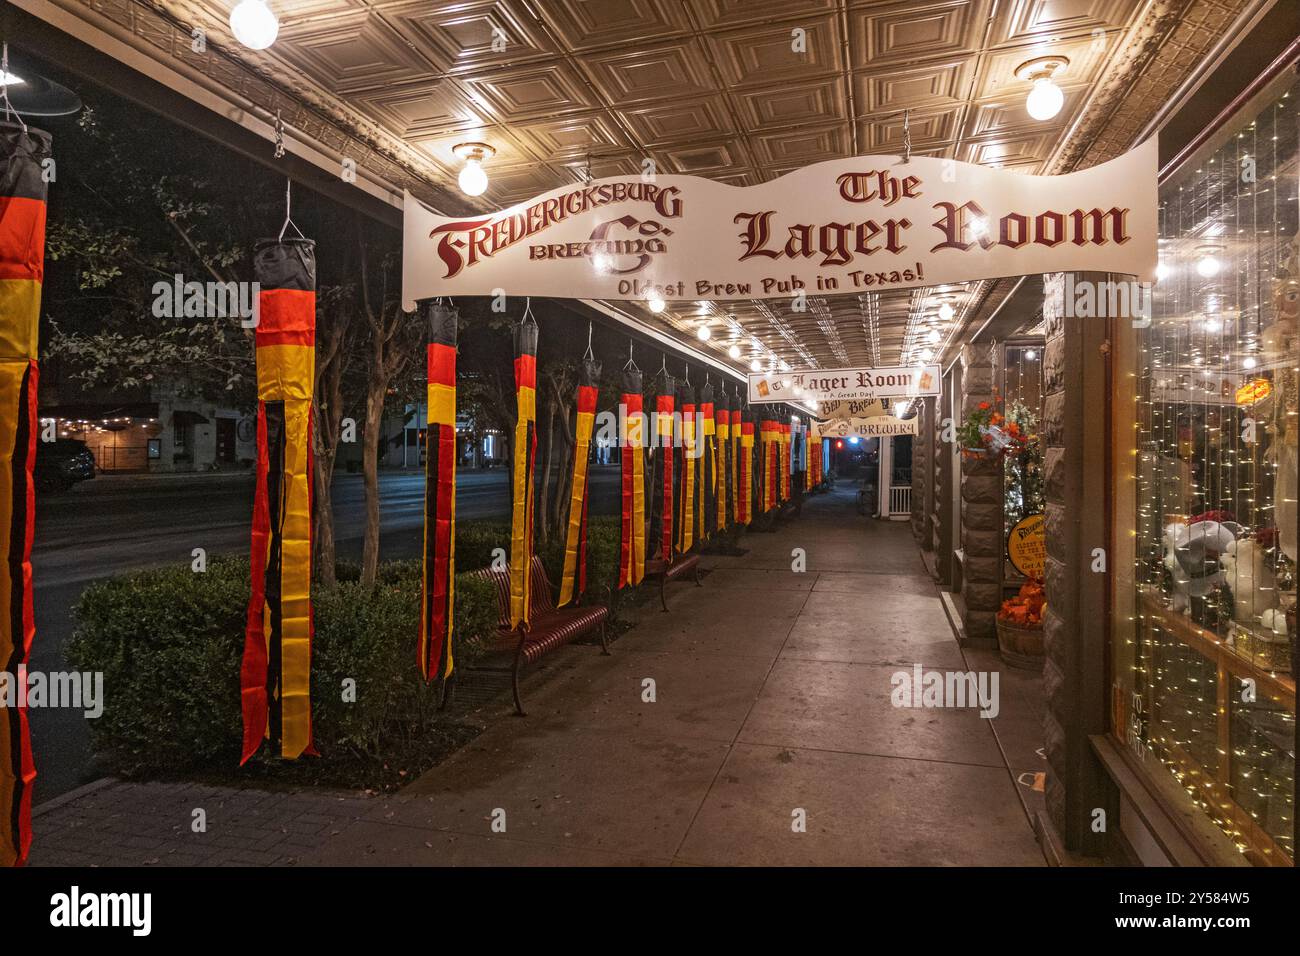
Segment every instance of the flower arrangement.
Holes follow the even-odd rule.
[[[964,456],[996,458],[1009,454],[1018,453],[1023,446],[1034,437],[1032,432],[1036,422],[1032,412],[1021,403],[1017,402],[1005,410],[995,396],[995,402],[982,401],[969,413],[958,427],[956,434]]]
[[[998,619],[1004,623],[1015,627],[1026,628],[1034,628],[1041,627],[1046,600],[1042,582],[1028,578],[1022,585],[1017,595],[1004,600],[997,614]]]

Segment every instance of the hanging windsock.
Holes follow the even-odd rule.
[[[511,548],[509,572],[510,586],[510,621],[512,629],[527,628],[530,614],[531,564],[534,546],[534,471],[537,439],[536,432],[536,357],[538,337],[538,327],[528,306],[519,325],[515,327],[515,360],[514,364],[517,406],[517,419],[514,433]]]
[[[742,520],[739,508],[740,486],[740,464],[743,428],[741,398],[738,390],[733,389],[731,400],[731,431],[730,474],[728,487],[731,521],[739,524]]]
[[[662,484],[660,514],[660,538],[659,545],[662,559],[667,565],[672,562],[674,502],[674,436],[673,417],[675,402],[674,379],[665,371],[660,374],[656,397],[657,427],[657,440],[662,456]]]
[[[753,474],[755,442],[755,424],[752,412],[745,411],[742,418],[740,444],[737,507],[737,521],[747,525],[753,521],[754,479]]]
[[[312,431],[316,267],[313,241],[301,237],[258,242],[254,252],[254,272],[260,287],[258,322],[255,333],[258,400],[257,438],[258,459],[251,546],[251,589],[241,674],[244,739],[241,764],[251,758],[265,739],[287,760],[314,753],[310,703],[310,671],[313,624],[311,602]]]
[[[791,424],[786,416],[779,424],[778,435],[780,458],[780,500],[785,501],[791,499],[792,453],[792,443]]]
[[[619,576],[618,588],[640,584],[644,576],[645,550],[645,495],[642,374],[630,360],[623,372],[623,390],[620,400],[624,410],[624,421],[621,445],[621,489],[622,513]]]
[[[696,427],[696,409],[695,392],[687,380],[679,387],[677,399],[681,410],[682,434],[681,477],[679,483],[680,506],[678,510],[678,552],[685,553],[691,549],[696,539],[695,475],[698,458]]]
[[[763,423],[764,458],[763,495],[763,510],[765,514],[776,506],[779,489],[779,452],[777,432],[778,424],[774,419],[765,419]]]
[[[51,139],[48,133],[20,125],[0,124],[0,545],[7,560],[0,561],[0,670],[10,690],[21,688],[35,633],[30,555],[34,531],[34,492],[33,471],[37,437],[37,342],[44,259],[47,183],[43,177],[45,161],[51,156]],[[31,843],[31,795],[36,774],[30,741],[25,694],[10,693],[0,703],[0,866],[23,865]]]
[[[565,606],[580,597],[586,590],[588,509],[588,462],[598,396],[598,385],[601,372],[601,363],[589,355],[582,362],[576,400],[575,447],[563,573],[558,606]]]
[[[422,300],[419,310],[427,328],[427,409],[422,596],[418,654],[419,667],[425,680],[450,677],[453,669],[452,640],[453,627],[456,463],[458,457],[456,431],[456,362],[458,311],[435,300]]]
[[[730,410],[728,394],[724,386],[720,391],[715,404],[716,438],[717,456],[715,474],[714,496],[716,501],[714,530],[724,531],[729,524],[728,517],[727,485],[728,473],[728,456],[730,440]]]
[[[715,391],[707,377],[700,394],[700,410],[702,434],[702,451],[699,488],[699,537],[702,542],[712,534],[716,523],[716,474],[717,436],[715,410]]]

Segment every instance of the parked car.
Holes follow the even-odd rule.
[[[53,442],[37,441],[37,452],[34,470],[34,475],[37,488],[41,490],[68,490],[77,482],[95,477],[96,468],[93,454],[83,441],[71,439],[59,439]]]

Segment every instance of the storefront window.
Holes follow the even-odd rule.
[[[1135,357],[1136,457],[1129,504],[1136,512],[1132,588],[1130,625],[1117,623],[1111,661],[1116,684],[1112,731],[1137,755],[1143,772],[1171,776],[1201,819],[1209,818],[1253,864],[1292,864],[1294,854],[1297,460],[1300,288],[1300,242],[1297,238],[1297,86],[1291,83],[1269,90],[1161,187],[1160,271],[1149,325],[1139,318]]]

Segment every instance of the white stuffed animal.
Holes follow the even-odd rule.
[[[1242,624],[1250,624],[1258,620],[1264,612],[1277,606],[1278,595],[1274,576],[1267,566],[1265,551],[1253,537],[1246,537],[1239,540],[1234,540],[1219,558],[1224,577],[1233,595],[1233,619]]]
[[[1170,571],[1175,587],[1172,598],[1174,611],[1182,611],[1188,609],[1190,597],[1204,596],[1225,579],[1217,559],[1235,543],[1234,525],[1210,521],[1199,521],[1189,526],[1179,522],[1170,523],[1164,530],[1164,565]]]

